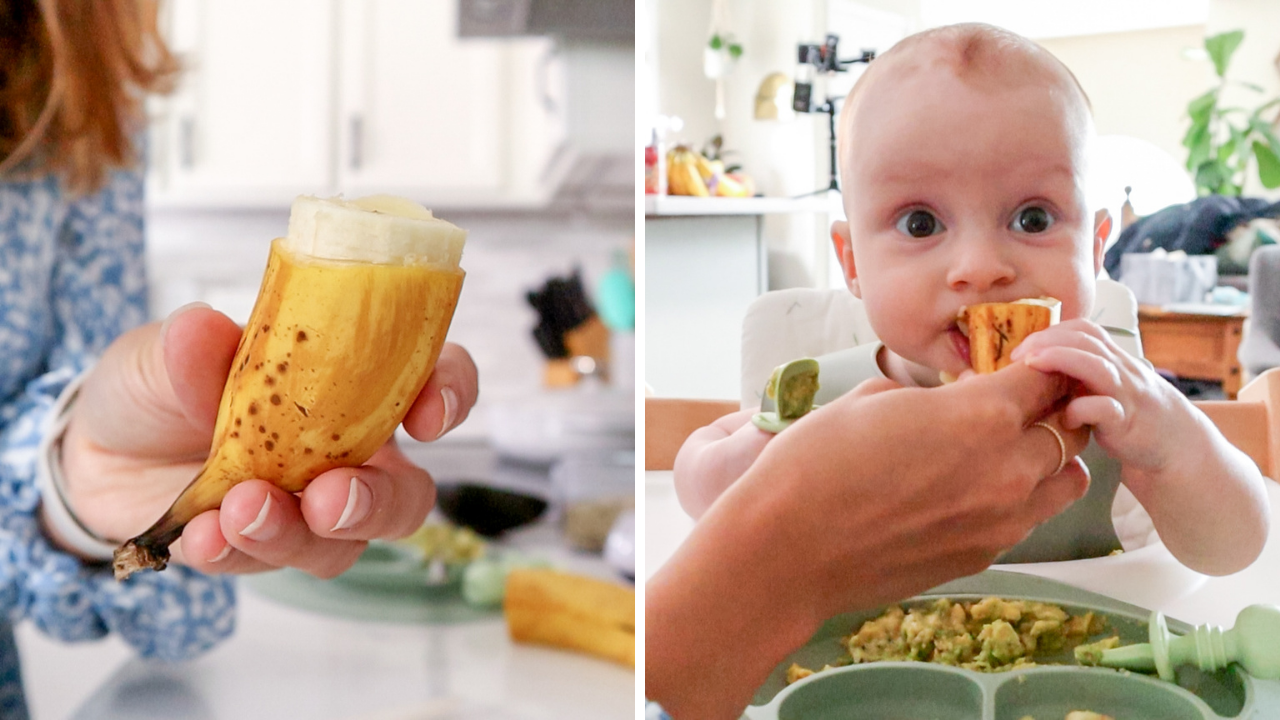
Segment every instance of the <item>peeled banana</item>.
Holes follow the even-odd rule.
[[[633,590],[608,582],[548,569],[521,568],[511,570],[507,578],[503,604],[505,618],[511,638],[518,642],[538,643],[582,652],[633,667],[635,663],[635,594]]]
[[[961,308],[958,314],[958,326],[969,338],[970,363],[975,372],[982,374],[994,372],[1010,364],[1012,351],[1030,334],[1047,328],[1059,321],[1061,302],[1052,298],[1031,298],[1008,303],[985,303]]]
[[[194,516],[219,506],[228,489],[247,479],[263,479],[291,493],[300,491],[316,476],[335,467],[361,465],[392,436],[430,375],[444,343],[465,275],[459,264],[467,233],[411,201],[384,195],[352,200],[299,197],[293,204],[287,237],[274,240],[258,298],[245,328],[221,397],[210,455],[195,478],[154,526],[115,550],[114,575],[120,580],[143,568],[164,569],[171,544]]]

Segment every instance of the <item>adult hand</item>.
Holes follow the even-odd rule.
[[[1069,380],[1016,364],[1002,371],[935,389],[901,388],[889,380],[871,381],[802,419],[771,441],[745,475],[712,505],[677,552],[646,584],[646,692],[679,718],[735,718],[774,666],[789,652],[804,643],[828,616],[905,598],[953,578],[979,572],[1038,525],[1083,495],[1088,485],[1087,471],[1075,455],[1087,444],[1088,430],[1062,431],[1071,461],[1055,475],[1062,457],[1056,437],[1031,423],[1049,416],[1069,391]],[[726,652],[726,637],[752,646]]]
[[[177,312],[162,324],[156,322],[125,334],[107,350],[83,385],[64,439],[63,454],[68,500],[73,512],[90,530],[109,540],[122,541],[141,533],[160,516],[197,473],[208,453],[221,395],[242,330],[227,317],[206,307],[192,307]],[[333,577],[352,565],[370,539],[403,537],[418,528],[434,504],[435,487],[428,473],[412,464],[391,440],[360,468],[338,468],[322,474],[296,496],[259,479],[242,482],[229,490],[219,510],[208,511],[191,521],[172,550],[173,559],[209,573],[247,573],[291,565],[320,577]],[[403,424],[417,440],[434,440],[466,418],[478,395],[477,371],[468,353],[458,345],[445,344],[429,382],[415,400]]]

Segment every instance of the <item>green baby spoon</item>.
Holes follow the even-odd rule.
[[[771,400],[777,410],[758,413],[753,417],[754,425],[768,432],[777,433],[814,409],[814,398],[819,388],[819,366],[817,361],[811,358],[803,358],[786,363],[776,368],[769,379],[765,392],[766,399]]]
[[[1174,668],[1188,663],[1210,673],[1236,661],[1254,678],[1270,680],[1280,679],[1280,605],[1250,605],[1240,612],[1232,629],[1224,630],[1219,626],[1199,625],[1188,635],[1174,636],[1169,632],[1164,615],[1157,611],[1152,613],[1149,623],[1149,643],[1132,645],[1103,651],[1100,665],[1142,671],[1155,670],[1162,680],[1174,682]]]

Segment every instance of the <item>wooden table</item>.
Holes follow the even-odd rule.
[[[1241,368],[1237,356],[1246,314],[1218,315],[1167,311],[1155,306],[1139,306],[1139,328],[1144,355],[1155,367],[1167,370],[1181,377],[1221,382],[1225,396],[1234,400],[1242,384]]]

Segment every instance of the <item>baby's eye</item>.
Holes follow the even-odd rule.
[[[1047,210],[1037,206],[1031,206],[1022,209],[1017,213],[1010,227],[1014,232],[1022,232],[1035,234],[1044,232],[1053,224],[1054,220]]]
[[[896,226],[898,230],[913,237],[920,238],[928,237],[944,230],[944,226],[932,213],[922,210],[915,210],[901,217],[898,221]]]

